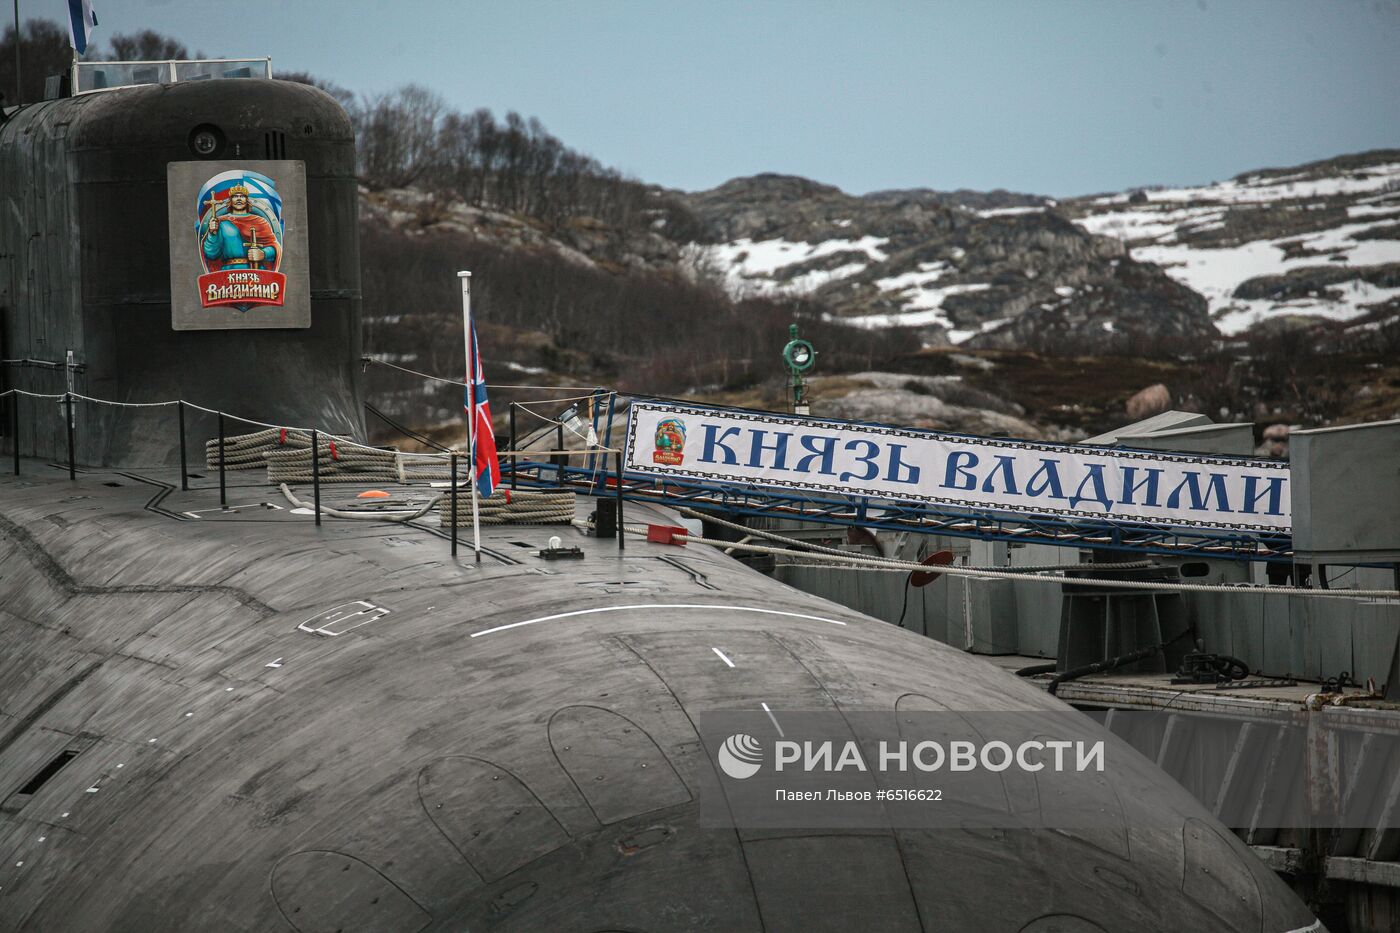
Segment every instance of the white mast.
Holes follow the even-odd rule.
[[[481,552],[479,524],[478,516],[476,454],[474,435],[475,431],[476,405],[475,398],[476,358],[472,338],[472,326],[470,304],[471,271],[458,272],[462,293],[467,382],[468,412],[468,422],[467,439],[472,509],[473,541],[476,562],[481,562]]]

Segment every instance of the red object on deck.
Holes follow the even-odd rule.
[[[945,566],[953,563],[954,555],[952,551],[944,550],[935,553],[924,559],[921,563],[928,566]],[[914,587],[922,587],[936,580],[941,574],[934,571],[914,571],[910,577],[910,584]]]
[[[648,524],[647,529],[647,542],[681,546],[685,545],[688,532],[684,527]]]

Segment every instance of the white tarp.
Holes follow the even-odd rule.
[[[625,469],[629,472],[808,492],[858,496],[1043,515],[1067,519],[1092,519],[1227,530],[1253,530],[1288,534],[1291,522],[1288,463],[1274,460],[1206,456],[965,436],[876,425],[835,422],[732,409],[720,409],[639,400],[630,407]]]

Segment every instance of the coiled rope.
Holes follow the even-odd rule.
[[[365,446],[335,435],[317,434],[319,481],[327,483],[367,482],[401,483],[450,479],[450,459],[444,454],[410,454]],[[266,468],[268,483],[305,483],[313,480],[311,433],[303,429],[271,428],[247,434],[225,437],[223,445],[225,470]],[[218,439],[205,442],[206,463],[209,470],[218,469],[220,464]]]
[[[571,489],[522,490],[496,489],[488,499],[477,499],[478,518],[481,524],[571,524],[576,516],[576,493]],[[471,489],[458,490],[456,498],[457,527],[470,526],[472,521],[472,500]],[[444,527],[452,526],[452,497],[449,493],[439,503],[440,524]]]

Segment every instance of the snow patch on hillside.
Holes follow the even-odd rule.
[[[1175,210],[1148,210],[1144,209],[1113,211],[1090,215],[1079,219],[1078,224],[1092,234],[1112,237],[1128,242],[1166,238],[1175,240],[1181,227],[1186,226],[1203,229],[1223,221],[1225,210],[1213,207],[1194,207]]]
[[[876,280],[876,287],[883,292],[905,292],[914,288],[922,288],[944,276],[951,269],[945,262],[920,262],[916,270]]]
[[[1220,311],[1215,319],[1216,326],[1227,336],[1236,335],[1268,320],[1291,315],[1323,318],[1343,322],[1361,317],[1370,312],[1369,305],[1377,304],[1400,296],[1400,288],[1383,288],[1361,280],[1352,280],[1328,287],[1341,290],[1345,296],[1343,301],[1331,301],[1325,298],[1306,298],[1283,301],[1268,299],[1233,299]]]
[[[1233,297],[1237,287],[1250,278],[1283,274],[1293,269],[1343,262],[1350,266],[1366,266],[1400,262],[1400,240],[1354,240],[1356,234],[1388,222],[1382,220],[1369,223],[1353,224],[1311,234],[1250,242],[1236,247],[1210,249],[1170,243],[1135,248],[1131,251],[1135,260],[1158,263],[1167,274],[1206,297],[1217,327],[1227,336],[1237,335],[1271,316],[1282,314],[1313,316],[1339,321],[1352,320],[1367,313],[1369,304],[1389,299],[1391,290],[1379,289],[1357,279],[1345,284],[1340,302],[1323,298],[1281,302],[1266,299],[1246,300]],[[1314,254],[1287,258],[1283,244],[1297,242]]]
[[[1042,213],[1046,210],[1044,206],[1020,206],[980,210],[975,212],[979,217],[987,218],[1038,213]]]
[[[1400,163],[1385,163],[1355,169],[1343,175],[1306,179],[1302,172],[1284,176],[1250,176],[1242,180],[1232,180],[1200,187],[1144,189],[1142,193],[1151,202],[1184,202],[1195,203],[1210,202],[1230,204],[1249,203],[1271,203],[1281,201],[1359,195],[1383,190],[1400,177]],[[1096,199],[1095,204],[1127,203],[1128,194],[1119,194]]]
[[[858,239],[829,239],[815,244],[777,239],[754,241],[748,238],[709,246],[693,246],[687,251],[692,259],[723,272],[727,290],[735,297],[758,295],[807,295],[827,284],[859,273],[867,267],[867,262],[846,262],[832,269],[813,270],[785,277],[780,275],[781,270],[834,255],[862,254],[871,262],[881,262],[889,257],[881,248],[890,241],[885,237],[865,236]]]
[[[952,295],[978,292],[992,288],[990,284],[981,283],[951,285],[935,289],[925,288],[918,291],[905,301],[901,312],[872,314],[839,319],[841,323],[868,329],[880,329],[890,327],[921,327],[937,325],[950,330],[950,340],[955,343],[961,342],[981,331],[955,331],[953,323],[942,311],[942,301]],[[1003,324],[1004,319],[983,324],[982,330],[992,329]]]
[[[1287,301],[1235,299],[1234,291],[1247,280],[1309,267],[1358,267],[1400,263],[1400,239],[1367,239],[1364,232],[1400,222],[1400,163],[1382,163],[1326,177],[1305,177],[1304,173],[1267,177],[1257,175],[1207,186],[1145,191],[1146,203],[1130,203],[1126,194],[1089,201],[1097,210],[1075,221],[1088,232],[1123,240],[1135,260],[1159,264],[1172,278],[1205,296],[1217,328],[1230,337],[1265,321],[1286,316],[1309,316],[1344,322],[1364,316],[1373,304],[1393,298],[1395,289],[1380,288],[1358,279],[1328,286],[1342,297],[1321,296]],[[1256,240],[1229,247],[1195,246],[1190,242],[1194,234],[1224,228],[1231,205],[1245,205],[1245,211],[1277,202],[1316,202],[1289,205],[1288,210],[1334,208],[1338,197],[1356,198],[1346,208],[1348,222],[1326,230]]]

